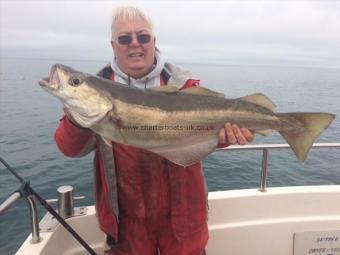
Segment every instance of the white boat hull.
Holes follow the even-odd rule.
[[[228,254],[247,255],[301,255],[294,253],[294,234],[301,232],[326,231],[340,231],[340,184],[330,186],[313,186],[270,188],[265,193],[254,189],[213,192],[209,193],[209,217],[208,221],[210,238],[207,250],[208,255],[224,255]],[[64,255],[87,254],[78,242],[59,224],[53,232],[41,233],[42,241],[37,244],[30,244],[30,235],[16,254],[21,255],[33,254],[38,255]],[[89,206],[87,215],[67,219],[68,223],[83,237],[98,254],[103,254],[105,235],[99,230],[94,207]],[[340,237],[339,239],[339,252],[340,250]]]
[[[223,191],[209,194],[210,213],[209,214],[209,224],[210,240],[208,246],[208,254],[213,255],[238,254],[243,255],[293,255],[294,234],[300,232],[319,231],[336,230],[340,231],[340,186],[306,186],[300,187],[269,188],[266,192],[259,192],[255,189],[249,190]]]

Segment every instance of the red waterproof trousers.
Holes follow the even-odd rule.
[[[192,215],[191,220],[194,228],[192,234],[185,236],[178,237],[174,231],[175,222],[172,214],[175,212],[171,205],[177,203],[171,197],[171,190],[170,179],[175,169],[171,168],[166,160],[153,153],[123,145],[114,144],[114,152],[116,156],[116,164],[118,168],[122,167],[125,171],[117,171],[118,187],[120,192],[119,201],[120,208],[118,244],[111,249],[110,254],[149,255],[159,254],[166,255],[202,255],[208,240],[208,233],[206,221],[204,221],[205,215],[200,209],[195,212],[202,220],[195,221],[195,215]],[[191,194],[182,193],[182,196],[187,196],[190,198],[188,202],[188,207],[205,206],[204,199],[204,193],[197,184],[195,194],[194,189],[190,190]],[[186,178],[190,178],[190,169],[177,169],[181,172],[188,170],[189,172]],[[200,169],[198,165],[191,170],[195,172]],[[192,182],[198,184],[193,178]],[[187,217],[183,213],[182,218]],[[186,228],[188,232],[190,228]]]

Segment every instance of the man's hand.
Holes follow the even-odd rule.
[[[254,134],[249,130],[245,128],[241,128],[239,127],[235,124],[226,123],[224,127],[220,130],[219,135],[219,147],[224,147],[235,144],[243,145],[247,143],[252,141],[254,138]]]

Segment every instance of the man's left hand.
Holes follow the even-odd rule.
[[[240,128],[238,125],[234,124],[226,123],[224,127],[220,130],[219,135],[219,147],[225,147],[231,145],[237,144],[239,145],[243,145],[247,143],[252,141],[254,139],[254,135],[251,131],[246,128]]]

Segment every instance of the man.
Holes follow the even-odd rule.
[[[73,157],[82,156],[95,149],[96,153],[94,164],[97,215],[101,229],[107,234],[108,254],[149,255],[153,254],[176,255],[202,255],[208,240],[207,217],[207,190],[200,162],[185,168],[177,165],[151,152],[121,144],[112,143],[112,147],[107,145],[100,137],[94,134],[91,130],[80,127],[66,111],[55,134],[56,143],[65,155]],[[177,86],[181,89],[198,85],[199,81],[192,77],[190,73],[163,61],[161,54],[156,47],[152,24],[147,14],[137,8],[131,7],[122,7],[116,9],[113,16],[111,42],[114,54],[112,63],[99,72],[99,76],[132,86],[147,88],[169,84]],[[226,146],[230,144],[244,144],[253,139],[253,135],[249,130],[225,123],[225,128],[220,130],[219,137],[219,146]]]

